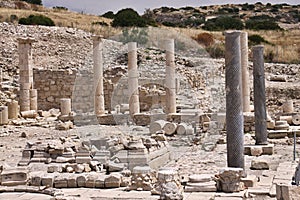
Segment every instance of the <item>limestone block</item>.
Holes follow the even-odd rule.
[[[24,185],[27,183],[28,176],[28,172],[26,169],[20,168],[13,168],[11,169],[6,169],[2,171],[1,176],[1,185],[5,186],[9,186]]]
[[[76,176],[75,174],[70,174],[67,178],[67,187],[70,188],[76,188],[77,187]]]
[[[116,188],[120,187],[121,183],[121,181],[122,175],[118,173],[113,173],[111,174],[107,177],[106,177],[104,181],[105,185],[105,188]]]
[[[60,176],[55,177],[54,183],[54,187],[57,188],[66,188],[68,187],[68,183],[67,179],[64,175],[60,175]]]
[[[80,175],[76,178],[77,186],[80,187],[86,187],[86,176],[84,175]]]
[[[187,183],[187,185],[184,189],[185,192],[215,192],[217,191],[216,184],[214,181],[208,181],[210,182],[205,182],[191,183]]]
[[[44,173],[40,171],[40,172],[31,173],[30,176],[31,174],[30,181],[30,185],[35,186],[41,186],[42,182],[42,177],[44,174]]]
[[[50,174],[46,174],[46,175],[42,177],[42,186],[53,187],[54,179],[55,175]]]
[[[197,183],[208,182],[213,180],[212,178],[215,176],[211,174],[194,174],[192,175],[191,175],[187,178],[189,178],[189,182],[193,183]]]
[[[247,177],[243,177],[241,178],[241,182],[243,182],[245,187],[247,188],[256,186],[257,181],[257,177],[254,175],[247,175]]]
[[[263,150],[262,147],[258,146],[253,146],[251,149],[251,156],[259,156],[263,154]]]
[[[264,160],[259,159],[255,159],[251,161],[251,167],[249,167],[253,170],[268,170],[269,168],[269,164]]]

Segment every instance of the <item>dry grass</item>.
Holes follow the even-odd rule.
[[[0,8],[0,14],[1,16],[0,21],[10,21],[11,15],[15,15],[19,18],[26,17],[32,14],[37,15],[42,15],[46,16],[50,18],[55,22],[56,26],[65,27],[71,27],[76,28],[95,33],[96,34],[100,34],[107,38],[120,32],[121,31],[110,26],[104,26],[97,24],[91,24],[94,22],[104,22],[110,24],[111,20],[109,19],[93,15],[82,14],[74,12],[62,10],[52,9],[48,9],[41,7],[37,7],[37,9],[33,10],[14,9]]]
[[[117,29],[110,26],[105,26],[97,24],[93,24],[93,22],[104,22],[110,25],[111,19],[109,19],[93,15],[82,14],[74,12],[62,10],[53,9],[49,9],[41,6],[36,6],[30,10],[18,9],[14,9],[0,8],[0,21],[9,21],[11,15],[15,15],[19,18],[28,16],[31,14],[41,14],[51,18],[57,26],[66,27],[71,27],[80,29],[97,34],[100,34],[107,38],[121,33],[121,29]],[[266,57],[273,59],[268,59],[275,62],[290,63],[300,63],[300,30],[292,30],[288,31],[248,31],[249,35],[252,34],[258,34],[274,45],[265,44],[265,53]],[[189,36],[186,38],[193,38],[202,33],[207,33],[208,31],[203,30],[199,29],[195,29],[163,27],[163,30],[171,30],[167,35],[176,35],[181,37],[182,35]],[[225,38],[222,32],[208,32],[213,35],[215,41],[224,42]],[[166,31],[165,34],[163,37],[166,37]]]
[[[249,35],[256,34],[260,35],[273,45],[265,44],[265,55],[267,59],[269,56],[273,56],[272,60],[268,59],[267,61],[270,61],[282,63],[300,63],[300,30],[289,30],[285,31],[247,31]],[[208,31],[198,29],[194,29],[174,28],[178,31],[190,37],[195,37],[199,34],[203,33]],[[222,32],[210,32],[214,37],[215,40],[224,42],[225,38]]]

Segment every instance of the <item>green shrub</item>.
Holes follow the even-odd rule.
[[[113,27],[135,27],[133,26],[140,27],[146,27],[146,20],[139,15],[136,11],[130,8],[126,8],[119,11],[118,12],[115,16],[113,21],[112,24]]]
[[[262,36],[256,34],[248,36],[249,44],[250,46],[262,44],[262,43],[271,44],[271,43],[266,40],[262,37]]]
[[[120,37],[120,41],[124,43],[125,44],[129,42],[137,42],[139,44],[143,45],[147,44],[148,40],[148,34],[146,30],[147,29],[141,28],[135,28],[137,27],[130,29],[126,28],[122,30],[122,35]]]
[[[281,30],[281,29],[278,24],[274,21],[270,20],[254,20],[250,19],[246,21],[246,29],[257,30]]]
[[[25,2],[38,5],[42,5],[42,0],[23,0],[21,1],[25,1]]]
[[[52,19],[42,15],[31,15],[26,18],[20,18],[19,20],[19,24],[28,25],[38,25],[51,26],[55,26],[55,25]]]
[[[242,21],[240,19],[227,16],[222,16],[212,19],[206,21],[204,25],[203,29],[210,31],[221,31],[231,29],[235,29],[239,30],[243,29],[244,26]]]
[[[109,11],[105,13],[101,16],[103,17],[111,19],[114,19],[115,16],[113,12],[111,11]]]

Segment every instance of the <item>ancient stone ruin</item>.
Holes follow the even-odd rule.
[[[19,88],[15,96],[0,107],[0,124],[2,129],[9,129],[42,128],[50,131],[44,139],[31,138],[31,131],[23,132],[19,135],[24,141],[16,166],[1,165],[0,192],[33,192],[51,196],[56,199],[67,199],[65,188],[106,189],[119,188],[130,193],[138,191],[158,199],[186,199],[190,195],[195,195],[194,199],[211,199],[219,196],[229,198],[253,198],[258,196],[289,200],[290,195],[296,193],[299,182],[299,165],[296,161],[296,146],[294,150],[294,159],[281,161],[276,155],[278,150],[276,145],[284,140],[295,145],[300,132],[299,101],[287,97],[281,107],[269,108],[269,94],[277,95],[275,87],[270,87],[271,82],[287,81],[280,76],[271,74],[267,79],[263,55],[264,47],[259,45],[251,48],[252,62],[249,62],[248,33],[239,31],[226,31],[225,36],[225,61],[210,60],[215,67],[207,71],[207,66],[201,67],[207,58],[199,58],[198,62],[189,70],[186,66],[188,62],[175,52],[175,40],[166,38],[160,41],[158,47],[146,49],[159,55],[157,64],[139,64],[152,59],[141,56],[145,49],[135,42],[123,45],[127,52],[117,59],[125,61],[126,65],[106,66],[105,61],[105,39],[101,36],[90,36],[92,65],[86,69],[44,69],[33,66],[33,44],[40,41],[33,38],[23,37],[18,39],[19,70],[18,79]],[[1,72],[1,90],[5,86]]]

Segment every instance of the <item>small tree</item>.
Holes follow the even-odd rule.
[[[115,16],[114,21],[113,19],[112,26],[115,27],[134,27],[132,26],[141,27],[146,27],[146,20],[140,16],[137,12],[130,8],[126,8],[119,11],[118,12]]]

